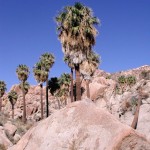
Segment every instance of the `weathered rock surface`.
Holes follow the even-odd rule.
[[[6,147],[12,146],[13,145],[7,137],[5,133],[5,131],[3,127],[1,125],[0,128],[0,144],[2,144]]]
[[[50,117],[38,123],[37,125],[30,129],[16,145],[7,150],[34,150],[32,149],[39,150],[132,150],[150,150],[150,143],[142,136],[136,132],[128,126],[121,123],[116,119],[109,113],[95,106],[93,102],[89,100],[85,100],[70,104],[65,108],[52,114]]]
[[[7,122],[9,123],[4,124],[4,129],[6,133],[7,131],[7,134],[11,135],[9,136],[14,136],[17,130],[17,127],[16,126],[11,124],[12,123]]]

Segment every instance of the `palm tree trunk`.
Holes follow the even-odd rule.
[[[48,78],[46,81],[46,117],[50,116],[49,115],[49,108],[48,95]]]
[[[14,119],[14,105],[12,103],[12,119]]]
[[[71,91],[70,89],[71,93],[71,102],[75,101],[73,99],[73,69],[71,67],[71,76],[70,74],[71,80]]]
[[[41,119],[43,119],[43,84],[41,83],[40,85],[41,89],[40,91],[41,93],[40,97],[41,95]]]
[[[76,81],[76,99],[77,101],[81,100],[81,89],[80,76],[79,68],[79,64],[77,65],[75,65]]]
[[[22,82],[22,88],[23,102],[23,118],[22,119],[23,123],[26,123],[27,119],[26,118],[26,106],[25,95],[24,86],[24,82]]]
[[[87,94],[87,98],[90,98],[90,94],[89,85],[89,80],[86,80],[86,86]]]
[[[0,111],[1,113],[2,105],[2,98],[0,96]]]
[[[136,110],[133,121],[131,125],[132,128],[135,129],[137,128],[138,121],[140,108],[142,102],[142,98],[139,98],[138,100],[138,104]]]

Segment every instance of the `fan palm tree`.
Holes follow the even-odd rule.
[[[18,97],[17,92],[16,92],[13,90],[8,93],[8,98],[12,106],[12,119],[14,119],[14,106],[17,101]]]
[[[41,61],[39,62],[37,62],[33,68],[34,78],[35,76],[36,81],[39,83],[41,90],[40,89],[41,95],[40,93],[41,97],[41,119],[43,119],[43,81],[44,83],[47,79],[48,77],[48,73],[44,68],[43,70]]]
[[[48,87],[50,91],[51,94],[56,97],[58,104],[59,110],[60,108],[60,102],[58,98],[58,94],[60,89],[59,79],[56,77],[52,78],[51,78],[48,83]]]
[[[55,59],[54,55],[53,55],[50,53],[46,53],[42,54],[40,58],[41,64],[43,69],[49,73],[51,67],[53,66]],[[48,78],[49,74],[47,77],[46,84],[46,117],[50,116],[49,115],[49,108],[48,105],[49,107],[48,100]]]
[[[91,78],[91,77],[98,68],[100,62],[99,55],[92,51],[90,51],[92,52],[88,54],[90,55],[88,55],[86,60],[82,62],[81,67],[81,73],[86,81],[86,87],[87,93],[87,97],[90,98],[89,83],[89,82]]]
[[[30,85],[26,80],[24,84],[24,88],[25,96],[28,92],[30,87]],[[19,84],[19,88],[21,89],[21,84]]]
[[[21,86],[23,98],[23,118],[22,118],[24,123],[26,123],[26,119],[27,121],[26,116],[26,107],[25,96],[25,92],[24,85],[30,73],[29,69],[26,65],[22,64],[17,67],[16,71],[18,78],[21,82]]]
[[[71,102],[75,101],[73,99],[73,77],[74,63],[73,65],[72,61],[68,55],[65,55],[64,58],[65,64],[66,62],[71,69],[70,77],[71,81],[70,92],[71,90],[70,96],[71,94]]]
[[[5,82],[0,80],[0,112],[2,108],[2,99],[1,99],[7,89],[6,90],[6,86]]]
[[[70,81],[71,83],[70,75],[66,73],[63,73],[59,79],[59,83],[62,95],[64,98],[66,104],[67,104],[66,99],[69,95],[69,93],[68,95],[69,91]]]
[[[73,63],[75,68],[76,80],[76,84],[77,100],[81,100],[81,94],[80,75],[80,65],[83,60],[86,59],[86,58],[91,50],[92,46],[96,45],[95,44],[95,38],[97,34],[97,31],[94,25],[96,25],[100,22],[99,21],[96,17],[93,17],[93,14],[91,9],[85,6],[80,3],[75,3],[75,5],[73,6],[68,6],[64,8],[62,12],[60,12],[56,18],[56,20],[58,24],[58,35],[60,40],[62,44],[62,49],[65,55],[69,55],[69,56]]]

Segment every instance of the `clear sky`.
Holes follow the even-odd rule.
[[[63,55],[60,42],[57,37],[55,17],[62,8],[67,5],[72,5],[77,1],[71,0],[0,0],[0,80],[4,80],[7,84],[8,91],[13,84],[18,84],[19,82],[15,73],[16,69],[19,64],[25,64],[30,67],[31,73],[28,81],[32,84],[36,84],[32,71],[32,68],[39,58],[39,56],[45,52],[50,52],[54,54],[56,58],[55,64],[50,72],[50,77],[59,76],[64,72],[69,72],[69,69],[63,61]],[[98,17],[101,21],[101,25],[97,28],[99,32],[94,49],[101,55],[102,62],[100,66],[100,69],[110,72],[115,72],[138,67],[144,65],[150,65],[150,0],[77,0],[80,2],[88,6],[93,9],[94,15]]]

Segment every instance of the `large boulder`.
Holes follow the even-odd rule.
[[[32,150],[30,149],[42,150],[98,150],[150,150],[150,143],[141,135],[136,132],[128,126],[121,123],[110,114],[103,110],[98,108],[94,105],[92,101],[88,100],[84,100],[69,104],[66,108],[56,112],[46,119],[40,122],[28,131],[18,143],[14,146],[7,150]]]

